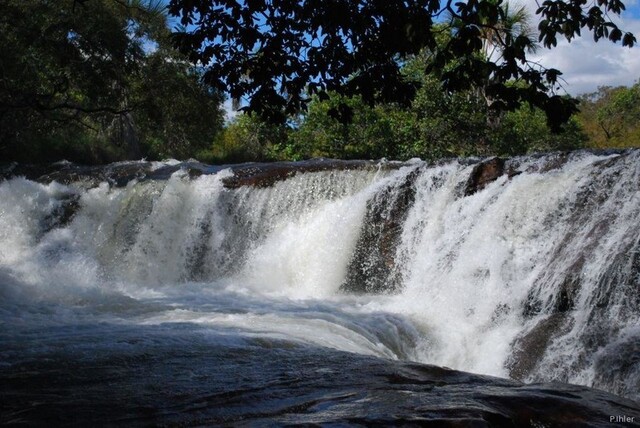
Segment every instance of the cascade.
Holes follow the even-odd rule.
[[[636,400],[640,398],[640,150],[608,153],[572,152],[509,159],[461,160],[426,163],[311,161],[303,164],[249,165],[213,168],[193,163],[125,163],[105,169],[76,169],[68,165],[38,177],[9,170],[0,185],[0,318],[15,328],[4,342],[18,343],[35,327],[99,323],[156,326],[194,324],[246,338],[303,344],[385,358],[413,361],[528,382],[557,381],[594,387]],[[18,351],[10,347],[0,353],[7,361],[17,358]]]

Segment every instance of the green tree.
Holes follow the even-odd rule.
[[[132,114],[144,155],[150,158],[159,159],[171,157],[181,159],[201,157],[224,127],[224,114],[221,107],[223,99],[220,93],[202,84],[200,74],[186,61],[171,49],[167,48],[167,43],[163,43],[155,52],[148,54],[141,66],[140,71],[132,80],[132,103],[136,106]]]
[[[548,151],[561,150],[572,150],[586,147],[587,135],[578,121],[574,116],[562,126],[561,132],[552,132],[546,122],[544,113],[539,109],[524,106],[519,109],[505,114],[502,118],[500,126],[492,130],[490,137],[491,142],[489,151],[493,154],[501,156],[509,156]]]
[[[394,110],[383,106],[372,107],[367,105],[358,97],[345,98],[331,93],[327,100],[316,99],[310,103],[308,110],[291,133],[289,144],[289,150],[301,158],[321,157],[354,159],[355,158],[372,158],[395,157],[393,152],[394,144],[393,115],[387,114]],[[332,110],[336,110],[345,104],[352,113],[352,120],[348,123],[342,122],[328,113]]]
[[[635,147],[640,146],[640,81],[629,87],[600,87],[596,92],[584,95],[580,97],[581,112],[578,117],[589,137],[589,144],[595,148],[628,147]]]
[[[84,162],[93,162],[166,155],[185,156],[196,151],[186,148],[192,145],[202,147],[204,138],[213,141],[213,128],[202,125],[211,122],[221,126],[220,97],[201,84],[195,72],[170,45],[170,37],[163,2],[156,0],[93,0],[89,1],[5,0],[0,7],[0,55],[2,59],[0,70],[0,153],[4,159],[28,161],[48,161],[62,157]],[[197,104],[204,101],[203,114]],[[178,106],[179,112],[171,111]]]
[[[418,134],[417,143],[408,154],[429,159],[435,159],[443,157],[455,157],[488,154],[487,145],[487,128],[488,106],[479,91],[471,90],[448,93],[442,90],[440,82],[434,76],[426,76],[413,104],[411,109],[415,116]]]
[[[433,0],[406,1],[396,0],[333,0],[329,2],[268,0],[233,1],[221,0],[171,0],[169,9],[187,28],[176,35],[176,42],[192,59],[207,65],[206,79],[218,89],[228,91],[233,98],[248,97],[247,108],[273,120],[285,121],[287,116],[297,114],[310,100],[310,95],[332,91],[348,98],[359,95],[366,104],[394,102],[408,107],[416,95],[417,83],[406,78],[401,69],[404,61],[426,49],[435,53],[431,68],[442,70],[453,64],[440,78],[446,91],[464,90],[489,83],[485,90],[499,107],[513,110],[524,102],[544,110],[550,124],[556,127],[567,120],[576,109],[574,101],[553,93],[560,71],[553,69],[545,69],[526,59],[531,40],[525,35],[515,35],[504,25],[503,0],[476,0],[460,2]],[[590,29],[596,39],[605,38],[631,47],[636,41],[631,33],[624,34],[608,17],[625,9],[621,0],[601,0],[590,6],[585,0],[545,1],[538,8],[540,40],[546,48],[555,46],[559,35],[571,40],[585,28]],[[437,40],[442,27],[437,24],[446,14],[459,23],[447,43],[439,46]],[[499,45],[500,58],[480,56],[487,31],[500,35],[492,40]],[[352,115],[347,108],[332,111],[346,119]]]
[[[257,115],[239,114],[233,121],[228,124],[222,132],[218,134],[210,150],[201,154],[201,160],[213,163],[230,163],[251,162],[273,160],[297,160],[301,158],[291,151],[285,156],[283,152],[288,140],[288,128],[284,125],[273,124],[262,120]]]

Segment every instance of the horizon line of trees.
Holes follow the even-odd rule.
[[[578,96],[580,111],[572,116],[559,134],[550,131],[542,111],[525,106],[512,112],[505,112],[497,121],[479,95],[472,93],[445,94],[434,84],[425,84],[409,109],[394,105],[378,105],[371,107],[356,97],[345,99],[333,94],[327,100],[313,99],[305,115],[292,119],[287,125],[273,125],[254,115],[240,113],[226,125],[202,160],[211,163],[230,163],[285,160],[300,160],[316,157],[339,158],[384,158],[402,160],[417,157],[427,160],[452,157],[485,156],[513,156],[538,152],[583,149],[603,149],[640,147],[640,80],[631,86],[601,87],[595,92]],[[352,123],[344,124],[326,113],[345,101],[353,109]],[[493,122],[488,125],[489,117]]]

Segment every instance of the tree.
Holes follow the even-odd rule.
[[[428,160],[436,160],[445,157],[490,156],[511,156],[543,151],[584,148],[586,138],[579,123],[573,118],[563,126],[563,133],[552,134],[541,110],[524,106],[512,112],[506,112],[496,126],[486,126],[489,109],[482,95],[472,90],[448,94],[442,91],[438,82],[433,76],[423,76],[422,84],[411,106],[407,108],[392,104],[369,106],[359,97],[346,98],[333,93],[326,99],[315,98],[310,102],[306,112],[286,126],[266,122],[257,115],[241,114],[220,135],[206,160],[221,163],[273,160],[298,160],[316,157],[341,158],[387,158],[402,160],[418,157]],[[351,123],[343,123],[326,113],[342,103],[353,111]],[[407,65],[404,71],[411,74],[414,63]]]
[[[408,2],[400,0],[242,0],[170,0],[169,13],[179,17],[185,28],[176,35],[176,43],[192,60],[206,65],[205,79],[220,90],[228,91],[233,98],[248,98],[247,110],[256,111],[269,119],[282,121],[304,108],[314,93],[324,97],[329,90],[348,97],[359,95],[366,104],[393,102],[407,106],[414,99],[419,83],[405,78],[400,70],[406,60],[426,49],[435,53],[430,69],[447,70],[439,76],[445,91],[457,91],[485,85],[484,91],[500,109],[513,110],[525,103],[541,108],[552,126],[557,129],[577,109],[574,100],[555,95],[559,70],[542,68],[526,59],[530,41],[528,35],[514,34],[506,27],[502,0],[471,0],[455,3],[451,0],[419,0]],[[608,17],[625,9],[621,0],[598,0],[597,5],[591,5],[585,0],[545,0],[538,9],[540,40],[546,47],[556,46],[559,35],[573,40],[586,28],[591,31],[595,40],[605,38],[631,47],[636,41],[632,34],[622,32]],[[438,46],[437,40],[445,14],[461,23],[445,45]],[[499,58],[481,58],[486,32],[493,33],[492,41],[503,54]],[[342,119],[348,119],[351,113],[347,107],[329,112]]]
[[[480,59],[484,60],[499,61],[503,60],[508,53],[505,49],[503,38],[507,37],[520,40],[527,54],[534,53],[539,49],[531,23],[531,17],[525,6],[520,6],[513,9],[509,3],[500,5],[498,0],[493,0],[493,4],[498,6],[499,18],[493,25],[488,25],[489,21],[486,16],[482,16],[481,27],[482,48],[479,54]],[[497,128],[504,113],[503,101],[495,99],[491,92],[491,88],[497,83],[495,75],[486,75],[490,80],[475,84],[475,89],[484,99],[487,105],[487,125],[491,128]],[[458,31],[459,27],[464,28],[465,24],[455,17],[451,20],[453,24],[452,32]],[[513,81],[510,85],[521,85],[521,83]]]
[[[109,161],[130,158],[170,156],[184,157],[192,155],[211,142],[222,125],[221,95],[202,84],[197,71],[171,45],[164,4],[159,0],[4,0],[0,7],[0,55],[2,62],[0,69],[0,154],[2,158],[34,162],[63,158],[85,162]]]
[[[298,158],[322,157],[349,159],[390,157],[397,158],[399,154],[394,149],[399,147],[394,126],[398,124],[397,115],[400,111],[390,106],[378,106],[372,107],[364,103],[359,96],[348,98],[330,93],[328,99],[320,99],[316,97],[309,105],[308,109],[291,132],[289,140],[290,151],[297,154]],[[327,113],[341,105],[345,105],[352,111],[352,120],[348,123],[343,123]]]
[[[148,54],[141,65],[140,72],[131,78],[132,94],[131,102],[135,107],[132,113],[144,155],[150,158],[163,159],[171,157],[181,159],[197,157],[210,146],[216,137],[222,130],[224,123],[224,114],[221,107],[223,100],[222,94],[201,83],[201,77],[197,70],[169,47],[167,32],[165,41],[153,52]]]
[[[640,81],[629,87],[599,87],[597,92],[579,96],[581,112],[578,118],[585,128],[592,146],[598,148],[623,147],[632,147],[640,145]]]
[[[533,28],[531,24],[531,17],[525,6],[520,6],[513,9],[510,3],[506,2],[500,9],[499,20],[495,23],[495,27],[488,26],[483,28],[482,33],[483,46],[482,51],[482,57],[489,58],[500,57],[505,54],[500,50],[505,46],[501,42],[504,33],[513,39],[519,38],[527,53],[534,53],[539,49]],[[497,0],[493,3],[498,3]]]
[[[561,150],[574,150],[586,147],[587,136],[579,122],[575,117],[570,118],[568,122],[562,125],[561,133],[552,133],[546,123],[544,113],[539,109],[523,106],[513,112],[508,112],[503,116],[499,127],[493,129],[489,138],[490,142],[489,153],[504,156],[511,156],[539,152]]]
[[[299,159],[293,152],[288,156],[281,156],[279,152],[286,146],[289,136],[288,127],[263,121],[256,115],[240,114],[230,123],[226,127],[222,132],[217,135],[210,152],[203,154],[202,160],[215,163],[229,163],[250,162],[272,160],[280,160]]]

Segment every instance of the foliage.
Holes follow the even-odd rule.
[[[443,91],[438,81],[431,76],[427,76],[412,106],[417,128],[417,135],[416,142],[405,155],[417,156],[433,159],[443,157],[452,157],[482,154],[486,153],[488,107],[483,98],[478,92],[472,90],[450,94]]]
[[[346,98],[333,94],[326,100],[322,101],[318,99],[310,104],[308,112],[301,119],[291,134],[289,151],[297,158],[324,157],[353,159],[358,158],[380,158],[390,155],[399,142],[394,140],[393,125],[393,119],[390,115],[386,115],[384,109],[380,107],[375,108],[367,105],[358,97]],[[329,110],[337,108],[341,105],[347,105],[352,110],[352,119],[349,124],[343,123],[328,115]]]
[[[578,119],[587,133],[592,147],[599,148],[640,147],[640,80],[630,87],[600,87],[596,92],[584,95],[579,98],[581,110]]]
[[[546,92],[559,73],[532,67],[523,55],[537,47],[523,9],[511,9],[500,0],[480,0],[457,4],[433,1],[414,2],[333,0],[328,4],[258,0],[238,2],[172,0],[170,10],[195,25],[170,34],[162,0],[5,0],[0,7],[0,158],[32,162],[65,159],[88,163],[145,157],[152,159],[193,157],[212,163],[304,159],[309,157],[423,159],[478,155],[513,155],[537,151],[584,147],[586,130],[593,147],[639,145],[640,83],[631,88],[600,88],[598,92],[582,97],[579,118],[566,120],[574,102]],[[587,11],[580,1],[543,2],[539,11],[546,18],[541,25],[540,41],[553,46],[552,34],[574,37],[581,27],[593,28],[595,38],[604,37],[630,45],[636,40],[608,23],[596,10],[620,11],[621,3],[609,0]],[[247,110],[262,114],[243,114],[224,127],[221,92],[228,89],[233,97],[251,96]],[[175,40],[191,55],[187,58],[172,47]],[[200,70],[190,61],[216,60]],[[552,113],[554,130],[564,132],[554,135],[548,125]],[[213,25],[223,19],[224,27]]]
[[[199,75],[183,59],[176,57],[174,52],[166,52],[161,49],[147,56],[139,77],[133,81],[132,101],[137,107],[132,114],[137,128],[143,151],[148,157],[158,159],[171,157],[181,159],[195,157],[210,146],[213,140],[223,127],[224,121],[221,105],[222,99],[219,93],[201,85]]]
[[[572,119],[564,125],[561,133],[552,133],[541,110],[524,106],[517,110],[502,115],[499,122],[492,126],[488,126],[489,110],[483,96],[476,91],[447,94],[440,90],[440,83],[435,79],[426,79],[409,109],[393,104],[369,106],[358,97],[347,98],[331,93],[328,99],[315,98],[310,103],[306,114],[297,118],[288,129],[262,120],[256,116],[241,115],[227,127],[221,140],[214,146],[216,162],[229,162],[266,159],[278,160],[297,160],[317,157],[340,158],[386,158],[404,160],[415,157],[431,160],[447,157],[488,156],[493,155],[510,156],[542,151],[578,149],[585,146],[585,136],[576,120]],[[352,121],[346,124],[326,114],[342,102],[354,111]]]
[[[281,144],[288,139],[286,126],[276,125],[265,122],[254,116],[244,114],[239,116],[225,128],[223,132],[218,135],[214,142],[211,150],[207,152],[202,152],[200,158],[204,161],[212,163],[234,163],[276,160],[282,157],[276,154]]]
[[[340,0],[322,1],[246,0],[170,0],[169,13],[179,17],[185,28],[176,35],[176,42],[192,59],[208,66],[204,77],[219,90],[228,91],[233,98],[248,97],[248,108],[273,121],[283,122],[303,109],[314,93],[326,98],[329,91],[348,98],[359,96],[366,105],[393,103],[408,107],[415,97],[419,83],[406,78],[401,69],[405,60],[425,50],[434,52],[429,70],[436,70],[446,92],[482,87],[496,109],[514,110],[524,103],[541,108],[554,129],[565,122],[576,109],[574,100],[553,94],[560,71],[553,69],[545,69],[526,59],[531,43],[530,35],[512,31],[503,0],[472,0],[464,2],[433,0],[404,1],[398,0]],[[547,47],[555,46],[560,35],[572,40],[584,29],[591,30],[596,40],[603,38],[631,47],[635,42],[634,36],[619,29],[608,16],[618,14],[625,8],[621,0],[599,0],[596,5],[590,5],[584,0],[545,0],[536,12],[540,15],[539,40]],[[344,121],[351,119],[352,111],[345,104],[328,112]],[[444,44],[437,43],[443,26],[435,24],[445,19],[449,20],[449,40]],[[488,38],[501,54],[494,57],[481,54]]]
[[[131,158],[169,156],[186,157],[202,148],[222,125],[219,95],[203,86],[194,70],[170,45],[170,36],[162,2],[137,0],[63,0],[56,2],[45,0],[4,0],[0,17],[0,56],[3,64],[0,70],[0,153],[3,158],[34,162],[64,157],[83,162],[97,162]]]
[[[510,156],[538,152],[562,150],[572,150],[586,147],[587,137],[577,119],[573,117],[566,123],[562,125],[561,132],[552,132],[547,125],[543,111],[524,106],[517,110],[506,114],[502,119],[500,127],[494,130],[492,137],[491,152],[503,156]]]

